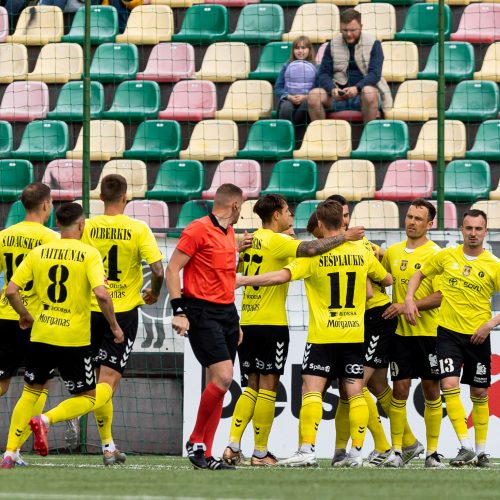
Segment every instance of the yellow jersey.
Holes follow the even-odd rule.
[[[34,248],[59,238],[57,233],[36,222],[22,221],[5,229],[0,232],[0,272],[4,272],[4,287],[1,293],[0,302],[0,318],[10,320],[19,320],[19,315],[11,306],[5,295],[5,289],[12,276],[27,254]],[[25,287],[20,292],[23,303],[30,313],[37,310],[38,306],[37,298],[33,290],[33,283],[27,283]]]
[[[366,302],[366,281],[367,277],[379,283],[386,277],[387,273],[375,256],[363,246],[353,242],[345,242],[340,246],[322,255],[310,258],[298,258],[285,267],[290,270],[292,280],[304,279],[309,309],[309,325],[307,342],[316,344],[339,343],[361,343],[364,339],[364,317]]]
[[[35,315],[30,340],[58,346],[85,346],[90,344],[90,302],[93,288],[105,285],[104,268],[98,250],[75,239],[60,239],[35,248],[25,258],[12,277],[12,281],[23,289],[30,281],[34,282],[33,289],[40,303]]]
[[[440,287],[443,297],[437,321],[440,326],[459,333],[472,335],[484,323],[491,319],[491,308],[490,299],[495,291],[500,291],[500,260],[488,251],[484,251],[475,258],[468,258],[464,253],[462,244],[456,247],[446,248],[425,263],[421,273],[430,278],[441,275]]]
[[[406,249],[407,239],[401,242],[391,245],[386,251],[382,260],[382,264],[393,277],[392,298],[393,303],[404,303],[410,279],[417,270],[421,270],[428,260],[441,251],[440,247],[430,240],[420,247],[413,249]],[[403,336],[436,336],[438,308],[419,312],[421,316],[415,326],[409,324],[402,314],[398,316],[397,334]],[[415,296],[416,301],[428,296],[439,290],[439,279],[425,278]]]
[[[261,228],[254,233],[252,241],[252,247],[245,251],[242,256],[242,273],[246,276],[251,276],[279,270],[289,263],[296,255],[297,249],[301,241],[284,234]],[[240,325],[288,325],[285,305],[288,289],[288,283],[270,287],[258,287],[248,286],[244,288]]]
[[[100,215],[86,221],[82,241],[97,248],[103,260],[110,293],[116,312],[126,312],[144,304],[141,294],[143,282],[142,259],[148,264],[163,260],[163,256],[149,227],[143,222],[124,215]],[[100,311],[97,301],[93,295],[91,305],[92,311]]]

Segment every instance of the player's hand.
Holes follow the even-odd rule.
[[[150,288],[145,288],[142,293],[142,297],[145,303],[149,305],[154,304],[157,302],[158,298],[152,294],[152,289]]]
[[[344,236],[346,241],[357,241],[362,239],[365,235],[365,228],[362,226],[357,226],[350,228],[344,232]]]
[[[389,306],[382,314],[383,319],[389,320],[395,318],[404,313],[405,304],[401,303],[394,303]]]
[[[252,243],[253,235],[253,233],[248,233],[245,229],[243,236],[240,240],[238,246],[238,252],[242,252],[251,247]]]
[[[244,336],[243,331],[241,327],[239,329],[239,333],[238,346],[241,345],[241,344],[243,340],[243,334]]]
[[[176,315],[178,316],[173,316],[172,321],[172,328],[181,336],[186,336],[189,330],[190,325],[187,317],[182,315]]]
[[[416,318],[421,316],[416,305],[415,301],[412,299],[406,299],[405,301],[404,308],[404,312],[405,318],[409,324],[413,325],[414,327],[416,324]]]
[[[471,343],[476,345],[483,344],[486,339],[490,333],[491,329],[495,326],[490,323],[491,322],[486,322],[478,328],[474,334],[472,336],[470,340]]]
[[[124,341],[124,335],[122,330],[120,326],[118,325],[115,326],[117,327],[111,328],[111,330],[112,332],[115,338],[114,337],[114,342],[117,343],[123,343]]]
[[[29,312],[27,312],[19,317],[19,325],[22,330],[25,330],[31,328],[34,322],[33,318]]]

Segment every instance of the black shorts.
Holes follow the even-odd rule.
[[[28,385],[39,384],[43,385],[51,378],[53,377],[55,369],[57,369],[67,388],[71,394],[76,394],[95,389],[95,378],[90,345],[86,346],[76,347],[56,346],[38,342],[30,342],[26,357],[26,369],[24,379]]]
[[[20,367],[25,366],[25,358],[28,347],[31,329],[23,330],[19,327],[19,321],[13,320],[0,319],[0,380],[10,379],[12,376],[16,375],[17,371]]]
[[[391,342],[390,353],[390,361],[391,377],[392,381],[419,378],[425,380],[440,380],[436,349],[436,337],[419,336],[411,337],[402,336],[395,334]]]
[[[284,373],[284,369],[288,354],[289,342],[289,331],[288,326],[283,326],[243,325],[243,340],[238,349],[238,355],[240,360],[242,385],[246,385],[246,381],[249,374],[255,373],[262,374],[276,374],[281,375]]]
[[[124,342],[119,344],[114,342],[114,336],[111,331],[109,324],[102,312],[91,312],[91,342],[93,362],[96,367],[103,366],[109,367],[122,374],[123,374],[137,334],[138,326],[138,309],[136,308],[130,311],[115,313],[117,320],[124,334]]]
[[[388,320],[381,317],[383,313],[391,304],[377,307],[366,310],[364,318],[365,324],[364,357],[364,365],[373,368],[387,368],[389,364],[389,353],[390,343],[396,330],[398,321],[397,317]]]
[[[339,378],[349,378],[362,379],[364,374],[363,361],[364,363],[363,348],[363,343],[343,343],[315,344],[307,343],[305,348],[302,366],[302,375],[313,375],[323,377],[328,379]]]
[[[483,388],[491,386],[491,347],[490,336],[481,344],[472,344],[470,341],[471,335],[459,333],[439,326],[437,332],[437,350],[441,379],[449,377],[460,377],[462,367],[463,371],[461,382],[474,387],[481,387]]]
[[[190,325],[188,334],[188,338],[194,354],[201,365],[206,367],[219,362],[230,360],[234,363],[236,355],[239,337],[239,318],[237,310],[234,304],[216,304],[198,299],[189,298],[185,301],[187,308],[187,316]]]

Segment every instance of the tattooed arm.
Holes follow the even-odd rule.
[[[354,227],[336,236],[317,239],[310,241],[302,241],[297,250],[296,257],[311,257],[325,253],[340,245],[345,241],[354,241],[362,239],[364,235],[364,227]]]

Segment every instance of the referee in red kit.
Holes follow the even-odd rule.
[[[207,368],[207,385],[202,393],[195,426],[186,445],[188,457],[195,468],[221,470],[235,468],[213,457],[211,450],[216,430],[221,416],[224,396],[233,381],[233,366],[240,338],[239,318],[234,302],[234,294],[238,253],[251,245],[251,235],[246,235],[238,248],[232,226],[239,218],[243,199],[241,188],[229,183],[220,186],[216,192],[212,213],[189,224],[184,230],[166,269],[166,280],[173,311],[172,327],[182,337],[189,331],[189,340],[194,353],[201,365]],[[182,292],[180,273],[184,269]]]

